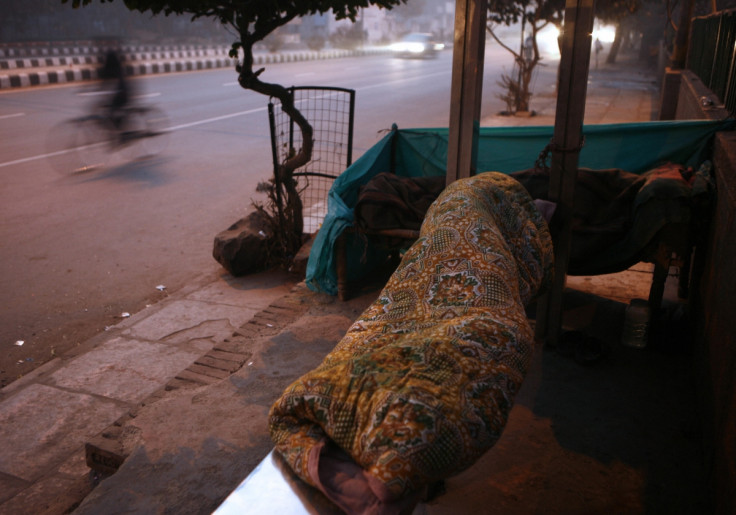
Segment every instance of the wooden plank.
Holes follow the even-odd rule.
[[[476,171],[477,155],[484,63],[485,36],[487,12],[487,0],[456,0],[452,77],[447,170],[447,185],[457,179],[474,175]]]
[[[570,253],[572,234],[572,216],[579,155],[583,142],[583,126],[594,15],[594,0],[567,0],[564,21],[554,134],[551,144],[551,162],[549,199],[557,203],[556,214],[560,222],[559,229],[553,236],[555,255],[555,276],[553,285],[549,292],[539,300],[536,321],[536,336],[538,340],[545,340],[553,346],[558,343],[562,320],[562,299]]]

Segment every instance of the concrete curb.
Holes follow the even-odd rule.
[[[9,72],[0,74],[0,90],[15,88],[96,80],[99,63],[96,57],[78,49],[79,55],[62,57],[0,59],[0,70],[13,70]],[[205,70],[232,67],[236,66],[237,60],[227,56],[227,51],[210,49],[208,50],[187,50],[126,53],[126,70],[129,76],[135,76],[155,74]],[[388,51],[379,47],[358,50],[293,51],[276,53],[259,53],[254,56],[254,65],[273,64],[382,54]],[[67,66],[67,69],[55,67]],[[225,56],[216,58],[217,54]]]
[[[76,56],[85,55],[98,56],[105,46],[100,46],[91,41],[77,41],[71,42],[52,43],[48,42],[23,44],[0,44],[0,58],[34,58],[54,56]],[[180,45],[121,45],[120,50],[127,54],[138,52],[184,52],[190,55],[212,55],[211,51],[228,53],[230,46]]]

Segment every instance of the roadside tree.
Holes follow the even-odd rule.
[[[293,150],[276,172],[269,193],[273,206],[267,214],[273,222],[279,248],[273,250],[284,260],[295,255],[302,243],[303,221],[302,206],[296,182],[293,176],[294,171],[310,161],[313,148],[313,130],[309,122],[295,106],[287,89],[281,85],[262,81],[261,76],[266,68],[254,69],[253,46],[297,17],[332,12],[337,20],[346,19],[355,22],[361,9],[374,5],[388,10],[408,0],[120,0],[131,10],[157,15],[184,14],[192,15],[192,20],[205,17],[214,19],[236,32],[230,53],[231,57],[239,59],[236,67],[240,87],[271,97],[278,98],[284,111],[300,129],[302,136],[302,148]],[[74,8],[98,2],[94,0],[61,0],[62,3],[70,3]],[[101,3],[111,3],[116,0],[97,0]]]
[[[539,49],[537,38],[540,31],[551,23],[559,27],[562,23],[565,4],[564,0],[489,0],[487,31],[500,45],[514,56],[515,66],[511,74],[503,74],[499,83],[504,89],[504,93],[498,96],[506,102],[509,114],[530,111],[531,85],[535,69],[542,60]],[[500,25],[509,26],[519,24],[519,47],[512,47],[498,36],[496,28]]]
[[[637,22],[632,17],[642,6],[642,0],[597,0],[595,6],[595,14],[597,19],[607,24],[615,25],[615,36],[609,51],[606,62],[610,64],[615,63],[619,51],[629,33]],[[653,4],[659,4],[656,2],[650,2]],[[659,34],[655,32],[655,38]]]

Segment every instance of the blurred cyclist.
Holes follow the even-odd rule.
[[[108,115],[114,126],[119,131],[123,131],[126,117],[126,108],[131,97],[129,84],[125,77],[125,72],[122,63],[122,59],[117,50],[109,49],[105,55],[104,63],[99,72],[99,76],[103,81],[102,88],[112,92],[112,97],[108,103],[104,104],[108,111]]]

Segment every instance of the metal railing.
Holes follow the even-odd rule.
[[[736,112],[736,10],[731,10],[692,19],[691,35],[687,63],[687,68],[696,74],[701,80],[721,101],[730,113]]]
[[[311,161],[295,171],[293,175],[297,180],[304,211],[304,233],[313,233],[318,229],[327,211],[327,194],[333,182],[352,162],[352,149],[354,126],[355,90],[342,88],[302,86],[288,88],[291,94],[296,107],[312,125],[314,142]],[[301,147],[301,132],[290,117],[282,111],[278,99],[272,98],[268,105],[269,122],[271,133],[272,154],[275,174],[279,165]]]

